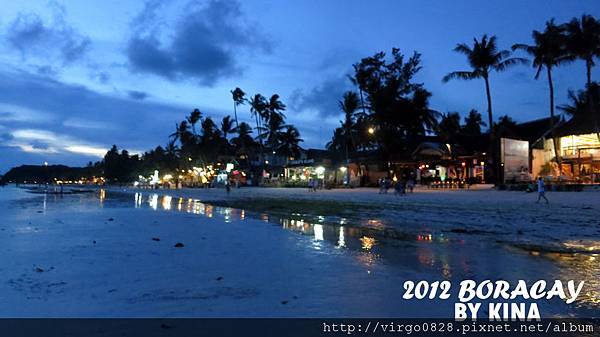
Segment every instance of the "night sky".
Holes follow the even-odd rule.
[[[482,81],[441,83],[441,78],[450,71],[468,70],[466,59],[452,50],[459,41],[468,43],[485,33],[497,35],[500,47],[507,50],[514,43],[531,43],[531,30],[543,30],[545,21],[554,17],[559,24],[585,13],[600,17],[600,2],[586,1],[332,1],[287,0],[283,1],[104,1],[6,1],[0,12],[0,173],[20,164],[62,163],[76,165],[99,160],[112,143],[137,153],[165,144],[176,123],[195,108],[219,121],[225,114],[233,114],[230,90],[238,86],[249,94],[261,93],[267,97],[277,92],[288,106],[287,118],[300,129],[305,147],[323,148],[341,118],[337,103],[343,92],[353,87],[347,78],[353,63],[376,52],[398,47],[408,56],[415,50],[422,53],[423,69],[417,78],[433,93],[431,107],[441,112],[456,111],[464,115],[473,107],[485,115],[485,93]],[[531,66],[518,66],[504,73],[492,75],[491,82],[496,117],[507,114],[520,122],[548,115],[548,91],[545,75],[536,81]],[[585,80],[584,62],[579,61],[555,70],[556,105],[566,104],[567,90],[583,88]],[[238,112],[241,120],[251,120],[246,105]],[[592,78],[599,79],[600,72],[596,66]]]

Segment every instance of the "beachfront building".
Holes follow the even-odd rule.
[[[560,175],[562,180],[587,184],[600,183],[600,129],[594,121],[573,118],[571,120],[561,123],[556,127],[555,134],[558,139],[560,157],[562,164],[560,172],[556,158],[554,154],[554,146],[551,137],[544,139],[542,150],[538,151],[534,159],[536,163],[533,171],[539,175],[557,177]]]

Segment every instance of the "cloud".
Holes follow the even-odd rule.
[[[127,92],[127,93],[130,98],[137,100],[142,100],[146,99],[149,95],[147,93],[139,91],[131,90]]]
[[[65,13],[64,8],[52,2],[51,7],[54,11],[52,23],[45,22],[39,15],[32,13],[19,13],[13,21],[9,23],[6,35],[6,39],[10,46],[18,51],[23,59],[34,58],[39,58],[45,60],[54,59],[64,66],[69,65],[83,58],[90,48],[91,40],[86,36],[80,33],[65,21]],[[47,70],[52,68],[46,68],[40,67],[40,70]]]
[[[66,135],[59,134],[51,131],[38,129],[18,129],[11,133],[12,138],[8,143],[9,146],[18,147],[23,151],[37,153],[59,153],[67,151],[73,153],[102,157],[106,152],[109,147],[104,147],[87,143],[85,141]]]
[[[212,0],[205,4],[193,0],[184,7],[181,14],[173,25],[166,24],[162,17],[157,14],[159,10],[163,13],[164,2],[154,1],[147,2],[143,10],[131,23],[133,33],[128,42],[126,50],[132,71],[150,73],[175,81],[182,80],[192,80],[204,85],[212,85],[220,79],[242,74],[242,68],[238,62],[241,55],[254,51],[269,52],[271,44],[256,27],[256,24],[249,24],[236,1]]]
[[[70,128],[88,129],[92,129],[109,130],[114,128],[111,124],[97,120],[85,119],[75,117],[71,117],[63,121],[63,126]]]
[[[34,162],[43,162],[48,155],[72,164],[84,163],[91,159],[99,158],[113,144],[117,144],[120,148],[135,149],[149,149],[166,142],[176,121],[183,118],[191,108],[157,102],[135,100],[124,95],[120,96],[96,92],[83,86],[64,83],[51,78],[24,71],[0,68],[0,147],[0,157],[4,157],[8,147],[15,158],[0,160],[0,165],[10,165],[23,163],[23,158],[34,159]],[[0,167],[1,171],[9,167]]]
[[[336,77],[330,78],[306,92],[300,89],[296,89],[292,94],[290,98],[290,105],[292,109],[300,111],[307,110],[312,110],[317,112],[321,117],[329,117],[336,116],[341,114],[338,103],[341,99],[345,91],[353,89],[349,79],[345,76]]]
[[[36,109],[33,109],[19,105],[6,103],[0,101],[0,122],[12,121],[15,122],[28,122],[33,121],[42,122],[47,121],[47,116],[43,112]]]

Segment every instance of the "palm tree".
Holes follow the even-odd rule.
[[[265,140],[264,144],[268,147],[267,148],[273,151],[276,151],[281,143],[282,130],[289,126],[285,124],[285,120],[281,116],[277,114],[273,114],[268,120],[265,127],[264,125],[261,129],[262,133],[258,137]]]
[[[500,72],[505,70],[509,67],[518,64],[527,63],[527,60],[522,58],[509,58],[511,52],[507,50],[498,50],[496,42],[496,36],[492,36],[488,39],[487,35],[483,35],[479,42],[475,37],[473,46],[471,47],[464,43],[457,44],[454,50],[467,56],[469,64],[472,69],[469,71],[456,71],[450,73],[443,77],[443,82],[447,82],[452,79],[472,80],[480,78],[484,78],[487,101],[488,119],[490,126],[493,122],[492,103],[489,79],[490,71]]]
[[[239,126],[234,129],[234,131],[237,135],[236,137],[232,138],[231,142],[236,148],[236,154],[244,154],[248,156],[251,150],[257,146],[251,135],[252,133],[252,128],[247,123],[243,122]]]
[[[586,82],[588,86],[592,83],[591,74],[592,67],[595,65],[594,59],[600,57],[600,22],[596,20],[593,16],[587,15],[582,15],[581,19],[574,18],[563,26],[566,31],[566,43],[567,51],[571,56],[573,58],[577,58],[583,60],[586,66]]]
[[[259,134],[260,132],[261,125],[260,120],[266,109],[267,105],[266,98],[260,94],[256,94],[249,102],[251,108],[250,111],[253,118],[254,116],[256,123],[256,129]]]
[[[173,140],[174,143],[178,140],[180,141],[182,145],[188,141],[192,136],[189,130],[188,122],[184,120],[185,121],[182,121],[178,124],[176,124],[176,128],[175,132],[168,136]]]
[[[452,143],[456,140],[456,136],[461,132],[460,121],[460,115],[456,112],[448,112],[442,116],[441,120],[438,125],[438,133],[446,143]]]
[[[232,96],[234,104],[234,114],[236,125],[236,127],[239,127],[238,119],[237,114],[237,106],[241,105],[245,103],[245,92],[237,86],[235,89],[231,91]]]
[[[343,128],[339,127],[334,130],[334,133],[331,140],[327,143],[326,144],[326,149],[331,152],[332,152],[332,156],[333,155],[337,154],[344,150],[344,132]]]
[[[421,87],[417,87],[414,91],[412,96],[408,102],[409,104],[409,114],[407,114],[406,119],[404,123],[408,126],[409,131],[414,135],[423,135],[436,129],[438,123],[438,119],[441,114],[437,111],[429,108],[429,100],[432,95],[429,91]]]
[[[568,97],[572,104],[559,106],[558,109],[561,110],[581,124],[590,123],[594,124],[598,140],[600,141],[600,133],[598,130],[598,122],[600,111],[600,85],[593,81],[589,86],[586,87],[586,90],[582,90],[577,93],[571,90],[568,93]]]
[[[533,65],[536,69],[535,79],[538,79],[541,72],[545,67],[547,75],[549,88],[550,102],[550,126],[552,134],[555,155],[559,168],[559,173],[562,173],[562,168],[561,157],[559,151],[558,139],[555,135],[554,124],[554,113],[555,109],[554,98],[554,89],[552,77],[552,72],[553,68],[573,59],[567,52],[565,29],[563,26],[557,26],[553,19],[546,22],[545,30],[541,32],[534,30],[532,34],[535,45],[517,44],[512,46],[512,50],[523,50],[533,57]]]
[[[360,102],[357,94],[352,91],[347,91],[343,96],[343,100],[338,102],[340,108],[344,113],[344,121],[340,124],[342,124],[343,135],[344,141],[344,147],[346,159],[346,165],[348,166],[350,161],[349,156],[349,148],[350,146],[354,147],[354,143],[353,136],[355,125],[355,118],[354,113],[358,110]],[[346,168],[346,179],[348,185],[350,182],[350,173],[349,167]]]
[[[233,122],[231,119],[231,116],[227,115],[228,116],[223,117],[221,124],[221,132],[223,133],[223,137],[227,140],[227,135],[234,131]]]
[[[271,118],[280,118],[284,120],[285,116],[282,112],[286,110],[286,105],[280,100],[280,96],[277,94],[273,94],[270,98],[266,107],[265,112],[263,116],[263,120],[264,120],[268,123]]]
[[[468,135],[481,135],[481,126],[486,126],[486,122],[483,122],[481,114],[477,110],[473,109],[469,113],[469,114],[464,120],[465,123],[462,128],[462,132]]]
[[[195,136],[196,134],[195,126],[197,122],[201,120],[202,116],[202,114],[198,109],[194,109],[186,119],[188,123],[192,126],[192,131]]]
[[[260,137],[261,131],[262,130],[261,123],[262,116],[264,115],[267,105],[266,98],[260,94],[255,94],[253,98],[249,102],[251,109],[250,108],[251,115],[255,118],[256,124],[257,138],[259,143],[260,149],[260,156],[259,160],[262,166],[263,160],[263,143]]]
[[[508,115],[504,115],[498,119],[498,122],[493,124],[492,129],[494,129],[494,133],[500,136],[507,137],[516,137],[516,131],[518,127],[517,123]]]
[[[574,58],[578,58],[584,61],[586,66],[586,86],[588,95],[587,100],[589,103],[587,106],[589,115],[594,114],[594,98],[592,95],[594,89],[591,88],[592,84],[591,74],[592,68],[595,64],[594,59],[600,57],[600,22],[590,15],[582,15],[581,20],[574,18],[568,23],[564,25],[567,33],[567,37],[566,41],[567,47],[567,52]],[[593,121],[598,139],[600,140],[600,131],[597,117]]]
[[[299,145],[299,143],[304,141],[300,138],[300,132],[293,126],[290,125],[286,127],[285,131],[281,133],[280,138],[280,143],[277,150],[280,154],[285,155],[288,159],[291,157],[296,158],[300,156],[301,148]]]

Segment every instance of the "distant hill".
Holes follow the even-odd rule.
[[[41,165],[24,165],[12,168],[0,178],[0,184],[13,183],[31,183],[35,182],[39,183],[52,182],[56,179],[59,180],[78,180],[82,178],[101,174],[96,167],[71,167],[63,165],[51,165],[47,166]]]

